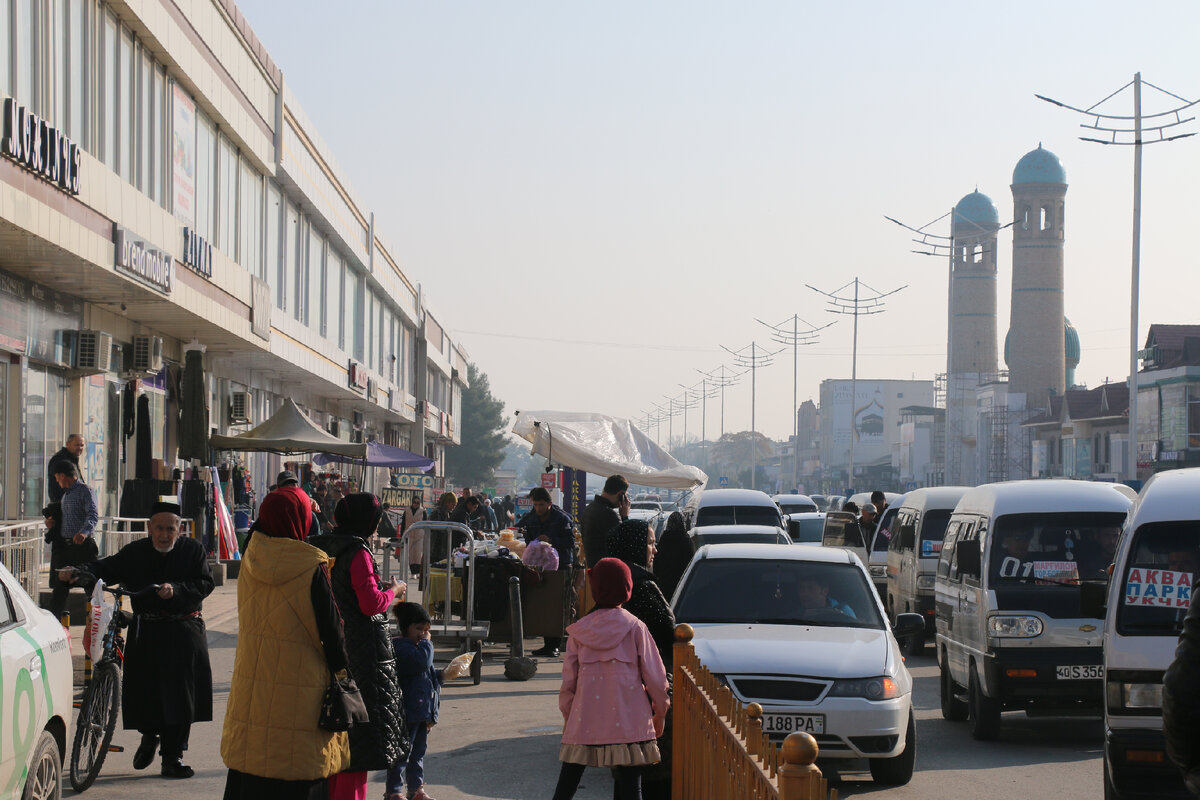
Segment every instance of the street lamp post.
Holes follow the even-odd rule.
[[[1129,449],[1127,464],[1127,479],[1137,479],[1137,382],[1139,345],[1138,328],[1140,267],[1142,154],[1142,146],[1146,143],[1154,144],[1192,136],[1195,132],[1166,134],[1179,126],[1194,121],[1194,116],[1183,117],[1200,101],[1188,101],[1173,93],[1142,80],[1140,71],[1131,82],[1086,109],[1077,108],[1041,95],[1034,95],[1039,99],[1081,114],[1090,119],[1079,126],[1103,134],[1106,138],[1083,136],[1082,140],[1101,144],[1134,146],[1133,219],[1131,266],[1128,435]],[[1185,104],[1174,109],[1149,115],[1142,114],[1142,89],[1144,85]],[[1112,98],[1132,87],[1134,112],[1133,117],[1103,114],[1095,110]],[[1148,132],[1151,136],[1150,142],[1143,142],[1143,135]]]
[[[756,488],[757,450],[756,409],[756,372],[758,368],[769,366],[773,363],[773,357],[783,349],[769,353],[762,351],[753,340],[750,344],[736,351],[722,345],[723,348],[733,356],[737,366],[748,368],[751,374],[752,392],[751,423],[751,489]]]

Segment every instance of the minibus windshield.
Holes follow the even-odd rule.
[[[1175,637],[1181,632],[1183,620],[1189,608],[1192,588],[1200,570],[1200,526],[1190,521],[1149,523],[1138,528],[1130,545],[1129,554],[1121,575],[1115,575],[1121,586],[1116,619],[1118,632],[1124,635],[1157,635]]]
[[[1005,583],[1073,587],[1084,581],[1105,581],[1108,576],[1108,566],[1113,562],[1120,530],[1125,514],[1107,512],[1066,512],[1005,515],[997,520],[993,534],[989,562],[989,573],[992,583]]]

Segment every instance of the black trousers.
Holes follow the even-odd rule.
[[[641,766],[623,766],[613,768],[615,795],[620,800],[642,800],[641,783]],[[585,765],[563,762],[553,800],[571,800],[574,796],[585,769]]]
[[[156,728],[138,729],[143,737],[150,736],[158,736],[160,741],[159,749],[163,761],[166,762],[182,758],[183,753],[188,749],[190,733],[190,724],[163,726]]]
[[[96,559],[98,555],[98,547],[93,538],[89,537],[84,543],[77,545],[69,540],[60,538],[53,541],[51,545],[50,576],[51,599],[48,608],[56,617],[60,617],[65,609],[68,595],[73,585],[58,580],[57,571],[63,568],[88,563]]]

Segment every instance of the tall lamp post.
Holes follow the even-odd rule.
[[[812,345],[819,341],[819,331],[832,326],[834,322],[818,327],[812,325],[795,314],[789,320],[785,320],[777,325],[772,325],[760,319],[756,320],[772,331],[771,336],[776,342],[793,347],[793,401],[791,414],[793,426],[792,446],[793,464],[793,491],[798,483],[798,443],[799,437],[798,406],[798,354],[800,346]],[[791,321],[791,331],[787,330],[786,324]],[[799,323],[804,323],[804,331],[799,328]]]
[[[698,369],[696,370],[707,379],[715,389],[719,389],[721,399],[720,410],[720,434],[723,438],[725,433],[724,416],[724,407],[725,388],[736,384],[738,380],[746,371],[727,374],[725,364],[718,369],[708,373]]]
[[[853,486],[854,477],[856,429],[854,417],[856,401],[858,322],[859,316],[871,315],[881,313],[885,310],[883,300],[907,287],[902,286],[887,292],[880,292],[863,283],[856,277],[853,281],[832,292],[826,292],[806,283],[809,288],[827,298],[828,313],[853,316],[852,378],[851,385],[850,424],[850,440],[848,482]],[[853,297],[844,297],[841,293],[853,287]],[[863,297],[859,288],[866,289],[869,294]]]
[[[756,411],[756,370],[773,364],[773,357],[783,350],[781,349],[774,352],[766,352],[752,340],[750,344],[738,350],[733,350],[723,345],[721,346],[734,357],[735,365],[746,368],[750,371],[752,380],[751,437],[751,489],[756,488],[757,450]]]
[[[1039,99],[1083,115],[1089,119],[1079,126],[1105,136],[1080,136],[1081,140],[1107,145],[1124,145],[1134,147],[1133,204],[1133,221],[1131,266],[1128,436],[1127,479],[1137,480],[1137,450],[1138,330],[1140,267],[1142,155],[1142,144],[1165,142],[1192,136],[1195,132],[1173,133],[1174,129],[1194,120],[1195,116],[1188,116],[1198,101],[1190,101],[1143,80],[1139,71],[1131,82],[1086,109],[1075,107],[1041,95],[1034,95]],[[1148,115],[1142,113],[1142,84],[1183,103],[1173,109]],[[1110,115],[1095,111],[1100,106],[1131,87],[1133,95],[1133,116]],[[1142,141],[1145,133],[1151,137],[1148,142]]]

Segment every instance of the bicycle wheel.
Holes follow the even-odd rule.
[[[121,688],[121,670],[115,662],[97,664],[90,684],[84,692],[77,721],[70,762],[70,782],[76,792],[82,792],[91,786],[100,771],[113,736],[120,704]]]

